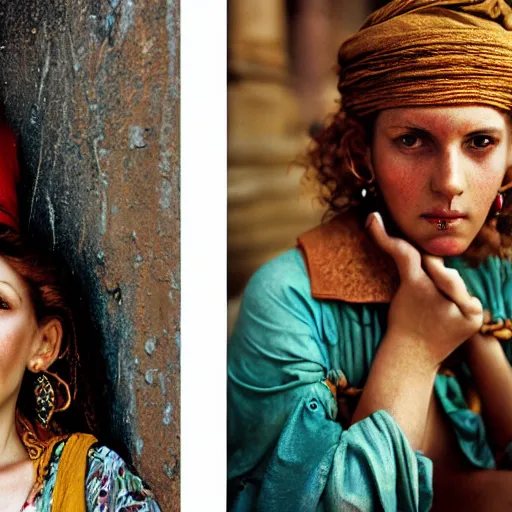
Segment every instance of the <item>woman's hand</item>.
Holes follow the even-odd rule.
[[[380,409],[386,409],[400,426],[414,449],[423,449],[425,429],[435,378],[439,365],[455,349],[480,328],[483,317],[482,307],[479,300],[470,296],[462,279],[457,271],[445,268],[442,259],[431,256],[421,256],[418,250],[404,240],[387,236],[381,216],[373,214],[369,218],[369,230],[375,242],[395,260],[400,276],[400,285],[390,305],[387,330],[375,357],[352,422],[360,421]]]
[[[373,213],[369,216],[367,226],[376,244],[391,256],[397,265],[400,277],[400,286],[391,303],[388,318],[387,342],[395,342],[413,347],[418,364],[437,368],[445,358],[481,327],[483,319],[483,311],[480,301],[468,293],[464,282],[457,270],[445,268],[442,258],[429,255],[421,255],[418,250],[405,240],[388,236],[380,214]]]

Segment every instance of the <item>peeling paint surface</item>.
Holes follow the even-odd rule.
[[[52,0],[48,2],[0,0],[0,96],[8,121],[19,136],[24,183],[21,193],[22,222],[46,241],[49,247],[65,256],[80,284],[84,301],[89,306],[108,374],[104,399],[108,406],[109,436],[125,446],[135,466],[152,488],[165,511],[179,511],[180,436],[179,431],[179,319],[180,299],[179,232],[179,4],[173,0]]]
[[[172,404],[168,403],[165,408],[163,415],[163,419],[162,421],[164,425],[170,425],[172,422],[172,415],[173,409]]]
[[[155,337],[151,337],[153,338],[148,339],[145,344],[145,350],[147,354],[151,356],[154,352],[156,347],[156,341]]]
[[[149,129],[138,126],[130,126],[129,131],[130,149],[136,149],[134,148],[141,149],[147,147],[148,144],[144,138],[146,134],[146,131],[149,131]]]

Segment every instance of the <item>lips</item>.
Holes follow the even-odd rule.
[[[429,220],[437,220],[435,221],[444,220],[449,221],[466,218],[468,214],[455,210],[451,210],[439,208],[440,209],[434,209],[428,212],[422,214],[421,216]]]
[[[429,223],[436,226],[439,230],[439,226],[443,226],[441,231],[445,231],[448,228],[452,228],[457,226],[462,223],[464,219],[463,217],[451,218],[439,218],[423,217]]]
[[[465,218],[467,218],[467,214],[456,210],[451,210],[440,208],[436,208],[421,215],[426,221],[433,225],[442,233],[447,232],[462,223]]]

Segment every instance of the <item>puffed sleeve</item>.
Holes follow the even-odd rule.
[[[324,381],[331,367],[324,329],[321,319],[326,303],[312,299],[307,274],[300,253],[293,249],[263,266],[252,278],[245,292],[238,321],[228,347],[228,474],[232,511],[337,511],[344,510],[427,511],[432,503],[432,462],[420,453],[413,451],[399,426],[386,411],[381,410],[344,430],[335,420],[337,413],[336,401]],[[338,339],[340,344],[353,341]]]

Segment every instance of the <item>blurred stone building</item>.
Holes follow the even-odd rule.
[[[357,30],[369,13],[386,2],[369,0],[230,0],[228,4],[228,306],[228,328],[231,329],[237,313],[240,295],[249,278],[259,266],[283,251],[294,246],[297,236],[320,221],[323,211],[319,206],[314,207],[313,196],[299,185],[304,169],[291,163],[307,149],[309,131],[337,107],[336,72],[337,50],[344,39]]]

